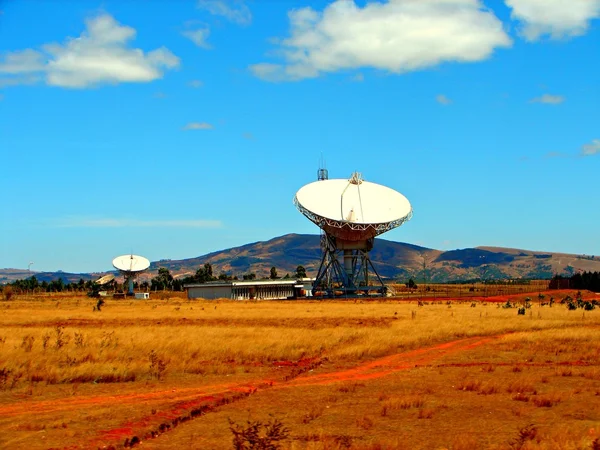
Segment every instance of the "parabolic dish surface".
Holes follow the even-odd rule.
[[[95,283],[101,285],[106,284],[113,280],[114,280],[115,276],[112,274],[108,274],[103,276],[102,277],[95,281]]]
[[[377,235],[401,225],[412,216],[412,208],[407,198],[399,192],[381,185],[364,181],[359,184],[354,184],[345,179],[333,179],[313,182],[301,188],[297,193],[294,202],[300,211],[312,221],[327,231],[337,228],[349,228],[353,230],[362,230],[368,233],[361,233],[361,238]],[[369,227],[371,232],[367,232]]]
[[[117,257],[113,259],[112,263],[115,268],[123,272],[140,272],[145,270],[149,268],[150,264],[149,260],[141,256],[135,255],[123,255]]]

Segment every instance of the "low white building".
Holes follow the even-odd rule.
[[[209,299],[217,299],[222,298],[236,300],[264,300],[295,299],[310,296],[314,279],[309,278],[305,278],[300,280],[293,279],[289,280],[285,279],[257,281],[252,280],[219,282],[214,282],[184,285],[188,299],[194,299],[198,298]]]

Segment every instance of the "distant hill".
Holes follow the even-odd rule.
[[[371,259],[382,277],[404,281],[410,277],[437,282],[468,280],[483,278],[490,279],[523,278],[533,279],[550,278],[556,274],[569,275],[580,271],[600,271],[600,257],[534,251],[496,247],[481,247],[443,251],[377,238],[374,247],[370,254]],[[268,276],[271,267],[275,266],[280,276],[294,273],[298,265],[304,265],[309,276],[315,276],[321,261],[320,235],[289,234],[266,241],[252,243],[188,259],[155,261],[151,263],[150,270],[143,278],[147,279],[155,275],[159,267],[168,268],[174,276],[181,277],[193,274],[206,263],[212,264],[214,276],[224,273],[240,277],[247,273],[255,273],[259,278]],[[34,275],[41,281],[48,281],[59,277],[68,282],[98,278],[103,273],[89,274],[69,274],[62,272],[43,273],[14,269],[0,269],[0,283]]]
[[[60,278],[66,283],[78,282],[81,278],[85,281],[98,278],[102,275],[97,274],[83,273],[69,273],[61,271],[53,272],[38,272],[19,269],[0,269],[0,284],[9,283],[18,279],[26,279],[34,275],[39,282],[49,282]]]
[[[465,280],[481,278],[494,279],[519,278],[550,278],[556,274],[569,275],[579,270],[592,271],[600,271],[600,257],[552,253],[494,247],[482,247],[444,251],[382,239],[376,239],[374,247],[370,254],[371,259],[382,277],[402,280],[411,277],[438,282]],[[177,276],[191,275],[200,267],[207,262],[211,264],[215,275],[222,273],[240,276],[246,273],[255,273],[259,277],[267,277],[272,266],[276,267],[280,276],[295,272],[297,265],[304,265],[309,275],[315,275],[321,263],[320,235],[289,234],[262,242],[257,242],[188,259],[153,262],[150,269],[156,270],[160,267],[166,267]]]
[[[207,262],[213,265],[213,274],[226,273],[239,276],[246,273],[254,273],[259,277],[268,277],[271,267],[275,266],[280,276],[295,272],[298,265],[303,265],[309,275],[316,275],[321,259],[320,235],[311,235],[289,234],[266,241],[247,244],[242,246],[211,253],[196,258],[180,260],[165,260],[151,263],[151,269],[156,270],[160,267],[168,268],[172,273],[182,276],[193,274],[197,269]],[[421,252],[430,252],[436,254],[441,252],[422,247],[380,239],[376,239],[375,247],[370,254],[380,275],[388,277],[393,277],[405,270],[404,266],[414,266]]]

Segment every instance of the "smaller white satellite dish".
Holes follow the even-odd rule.
[[[145,271],[149,268],[150,264],[149,260],[141,256],[135,255],[123,255],[117,257],[113,259],[112,263],[115,268],[120,271],[124,273],[128,273],[133,274]]]
[[[99,285],[103,285],[108,283],[114,280],[115,276],[113,274],[110,274],[103,276],[94,282]]]
[[[125,284],[128,285],[128,295],[134,295],[134,279],[137,275],[146,270],[151,266],[149,260],[141,256],[130,254],[132,255],[122,255],[113,259],[112,263],[115,268],[120,271],[125,278]]]

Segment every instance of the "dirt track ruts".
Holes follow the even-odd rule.
[[[121,427],[110,430],[101,430],[87,443],[81,443],[82,447],[122,443],[124,438],[142,435],[158,420],[173,420],[178,423],[196,417],[190,413],[200,405],[204,408],[218,406],[227,398],[235,400],[257,393],[265,389],[289,389],[303,386],[322,385],[352,381],[365,381],[379,378],[398,372],[421,366],[431,365],[442,358],[455,353],[468,351],[503,336],[474,337],[456,340],[437,345],[388,356],[360,364],[353,368],[324,373],[306,373],[291,379],[264,379],[242,384],[219,384],[187,388],[163,390],[145,393],[67,398],[49,401],[31,401],[14,403],[0,407],[0,416],[17,416],[32,413],[59,413],[66,410],[81,410],[110,404],[115,408],[122,405],[144,402],[150,405],[157,403],[166,403],[170,406],[151,416],[123,423]]]

